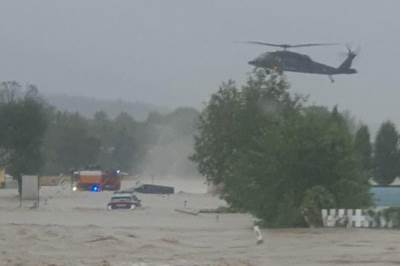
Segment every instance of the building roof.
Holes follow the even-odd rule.
[[[390,185],[391,186],[400,186],[400,177],[396,177]]]
[[[368,180],[370,185],[373,186],[377,186],[378,184],[372,177]]]

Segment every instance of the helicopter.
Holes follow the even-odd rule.
[[[346,58],[340,66],[335,67],[313,61],[308,55],[298,53],[287,50],[290,48],[296,48],[318,46],[324,46],[337,45],[337,43],[319,43],[289,44],[278,44],[256,41],[250,41],[246,43],[268,46],[284,48],[273,52],[265,52],[253,60],[249,61],[248,63],[256,67],[271,69],[274,69],[280,72],[286,71],[315,74],[327,75],[332,83],[334,82],[333,75],[344,74],[353,74],[357,73],[357,70],[351,67],[354,58],[356,57],[357,53],[351,50],[349,46],[345,47],[348,49]]]

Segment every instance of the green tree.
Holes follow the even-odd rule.
[[[91,119],[83,117],[77,113],[62,112],[50,110],[50,125],[46,135],[44,148],[46,156],[46,172],[52,174],[56,174],[61,172],[66,173],[73,169],[83,169],[89,166],[94,166],[103,169],[119,169],[129,172],[135,168],[143,155],[144,139],[147,134],[144,123],[137,123],[132,117],[123,112],[114,119],[109,118],[105,112],[100,111],[95,113],[94,118]]]
[[[314,227],[318,227],[322,226],[321,209],[326,208],[331,208],[335,206],[335,201],[333,195],[327,190],[323,187],[318,185],[309,189],[305,192],[301,207],[302,213],[304,214],[306,221],[309,225]]]
[[[48,123],[45,105],[38,95],[38,91],[35,86],[29,85],[24,89],[16,82],[5,82],[1,84],[0,97],[0,151],[2,151],[2,166],[7,168],[8,173],[17,178],[20,183],[22,174],[39,174],[43,165],[42,144],[44,136]]]
[[[99,139],[94,136],[90,135],[88,127],[88,121],[77,113],[73,114],[57,112],[53,120],[50,125],[46,138],[45,148],[47,152],[50,165],[46,168],[54,173],[60,172],[67,173],[73,169],[81,169],[91,165],[95,165],[98,163],[98,159],[101,144]]]
[[[376,139],[374,145],[374,152],[375,180],[378,184],[387,185],[391,183],[395,179],[398,174],[399,166],[399,138],[398,133],[393,122],[387,121],[382,124],[377,134]]]
[[[98,162],[101,167],[105,169],[109,169],[114,166],[113,159],[112,155],[115,148],[113,141],[115,135],[113,125],[112,119],[110,119],[108,115],[103,111],[99,111],[94,114],[93,119],[87,124],[90,135],[98,139],[101,143],[98,156]]]
[[[332,111],[319,107],[302,108],[302,97],[297,96],[293,97],[288,92],[289,87],[284,78],[276,73],[269,74],[263,70],[257,70],[250,76],[246,85],[240,90],[231,82],[223,85],[217,93],[213,95],[200,117],[198,128],[199,132],[195,140],[195,153],[191,158],[197,163],[199,171],[215,183],[224,183],[224,188],[222,196],[235,208],[247,211],[262,219],[266,226],[297,226],[305,224],[301,208],[305,192],[316,186],[322,187],[331,194],[337,207],[348,208],[368,206],[370,202],[367,179],[362,173],[355,156],[352,135],[349,130],[346,120],[335,107]]]
[[[112,168],[121,169],[125,171],[132,171],[135,167],[139,160],[139,156],[141,152],[138,143],[141,143],[136,139],[137,133],[137,128],[138,126],[136,122],[128,113],[122,113],[117,116],[113,122],[113,134],[112,143],[113,147],[112,156]]]
[[[221,85],[217,93],[213,94],[206,108],[201,114],[199,118],[198,127],[199,135],[195,135],[195,152],[190,158],[197,163],[199,172],[211,180],[216,184],[222,183],[227,171],[229,167],[229,161],[231,156],[235,151],[236,143],[240,141],[238,131],[240,122],[237,116],[238,112],[235,110],[240,109],[240,94],[233,81],[230,81]]]
[[[370,172],[372,165],[372,148],[370,140],[370,135],[368,127],[369,126],[363,125],[357,130],[355,137],[354,143],[354,147],[356,152],[356,154],[361,164],[363,169],[368,173]]]

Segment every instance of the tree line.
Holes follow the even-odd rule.
[[[0,167],[5,167],[8,173],[15,177],[19,177],[23,174],[36,174],[49,175],[70,174],[71,171],[91,168],[104,169],[118,169],[131,174],[138,174],[142,172],[144,163],[148,156],[148,151],[153,149],[162,142],[167,144],[179,139],[193,135],[195,129],[194,124],[199,114],[194,108],[179,108],[167,114],[151,113],[145,121],[137,121],[130,115],[126,113],[121,113],[115,117],[109,117],[107,113],[99,111],[89,118],[76,113],[61,111],[50,105],[41,97],[37,88],[32,85],[23,86],[15,81],[0,83]],[[169,131],[168,137],[163,131]]]
[[[356,155],[363,170],[366,175],[369,176],[370,180],[375,182],[379,185],[384,186],[390,185],[395,179],[395,178],[400,176],[400,163],[399,134],[394,123],[390,121],[384,121],[381,125],[373,142],[372,143],[369,130],[367,125],[361,125],[356,132],[355,137],[354,144]]]
[[[239,88],[232,80],[222,84],[217,92],[213,94],[201,114],[192,108],[179,108],[168,114],[151,113],[145,121],[137,121],[125,112],[112,118],[100,110],[91,119],[77,113],[63,112],[48,104],[41,98],[38,89],[32,85],[23,86],[16,82],[4,82],[0,84],[0,166],[6,168],[8,173],[17,178],[24,174],[68,174],[73,170],[91,167],[107,169],[114,168],[134,174],[143,172],[146,158],[153,157],[157,161],[164,160],[157,175],[166,172],[168,166],[180,164],[170,159],[189,150],[170,147],[170,143],[190,143],[194,134],[194,151],[190,159],[197,165],[198,171],[210,181],[223,187],[221,195],[233,209],[247,211],[259,218],[266,226],[299,226],[308,223],[320,224],[320,208],[361,208],[371,206],[369,178],[373,177],[380,184],[386,185],[392,182],[399,172],[400,151],[398,146],[399,136],[393,123],[389,121],[382,124],[372,145],[368,128],[364,124],[354,133],[354,124],[346,113],[339,111],[337,107],[330,109],[325,107],[308,105],[305,97],[289,93],[289,85],[279,73],[255,70],[244,85]],[[163,154],[161,159],[153,154]],[[149,164],[153,169],[158,164]]]
[[[363,142],[366,144],[360,145],[359,153],[362,159],[365,170],[370,172],[371,177],[380,185],[389,185],[394,181],[396,177],[400,176],[400,159],[399,138],[399,134],[393,122],[389,121],[385,121],[380,127],[377,133],[374,143],[372,144],[368,145],[366,136],[368,132],[366,128],[360,128],[359,133],[362,137],[359,138],[361,143]],[[370,149],[370,145],[374,148]]]

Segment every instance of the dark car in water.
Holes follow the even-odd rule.
[[[148,194],[174,194],[174,187],[158,185],[150,184],[142,184],[134,188],[135,193],[136,192]]]
[[[137,196],[132,193],[126,192],[114,192],[112,196],[110,201],[107,205],[107,209],[109,210],[116,209],[134,209],[141,206],[141,200],[136,197]]]

